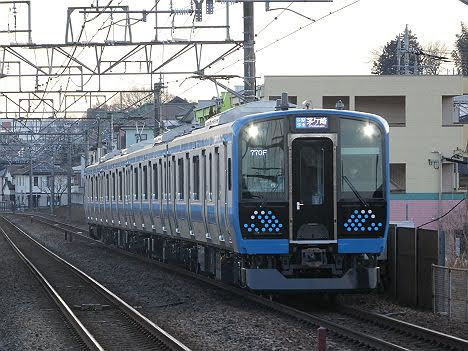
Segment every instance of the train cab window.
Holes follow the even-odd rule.
[[[119,187],[118,198],[120,202],[122,199],[122,192],[123,188],[122,179],[122,171],[119,171],[118,181]]]
[[[183,158],[179,158],[177,161],[178,171],[178,193],[179,200],[183,200],[184,198],[184,190],[185,192],[184,185],[184,179],[185,181],[184,174],[184,160]]]
[[[232,189],[232,171],[231,158],[228,158],[228,162],[227,173],[228,190],[231,191]]]
[[[147,165],[143,166],[143,176],[142,185],[143,189],[142,193],[143,197],[143,200],[147,200],[148,198],[148,178]]]
[[[383,151],[383,134],[379,127],[373,122],[360,120],[348,119],[341,119],[340,124],[340,140],[341,174],[339,178],[340,190],[340,199],[356,199],[356,192],[361,196],[365,198],[382,198],[385,194],[383,181],[384,164],[382,149]]]
[[[133,188],[134,194],[134,199],[136,199],[136,201],[139,197],[139,191],[138,186],[139,188],[138,173],[138,167],[135,167],[134,170],[134,190]]]
[[[192,161],[193,163],[193,200],[199,200],[200,198],[200,167],[199,156],[194,156]]]
[[[246,126],[242,130],[240,138],[241,142],[240,158],[242,179],[240,183],[242,199],[247,199],[271,201],[285,201],[287,197],[286,193],[285,172],[285,157],[286,153],[285,142],[285,123],[283,119],[277,119],[253,123]]]
[[[156,163],[155,162],[152,166],[152,187],[153,199],[158,199],[158,168]]]

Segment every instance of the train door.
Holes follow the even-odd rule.
[[[336,157],[335,152],[335,143],[336,137],[332,135],[317,135],[313,136],[309,135],[291,135],[289,140],[290,164],[290,214],[291,218],[290,235],[291,242],[302,243],[323,243],[336,242],[336,171],[334,166]]]
[[[132,201],[131,186],[131,170],[130,166],[127,166],[125,170],[125,190],[126,188],[125,195],[125,225],[130,228],[133,224],[131,217],[131,205]]]
[[[161,192],[159,186],[160,181],[160,177],[161,161],[156,159],[152,161],[151,178],[152,185],[151,208],[151,214],[153,225],[153,229],[160,233],[162,228],[161,219],[161,210],[160,201],[161,195],[160,197]]]

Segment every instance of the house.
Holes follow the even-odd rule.
[[[210,100],[199,100],[197,106],[194,110],[195,118],[199,123],[203,125],[206,120],[217,114],[225,111],[239,104],[238,98],[229,92],[221,92],[221,98],[213,98]]]
[[[124,123],[119,126],[119,134],[117,148],[122,149],[127,148],[131,145],[154,138],[154,120],[155,112],[153,103],[148,103],[128,113],[124,119]],[[175,128],[185,123],[191,123],[194,119],[194,113],[195,103],[191,103],[186,100],[176,96],[166,103],[162,103],[160,108],[161,122],[161,127],[167,130]]]
[[[51,205],[51,193],[54,188],[55,206],[68,205],[68,182],[67,171],[56,164],[52,173],[52,166],[44,163],[33,165],[32,192],[32,208],[46,207]],[[0,181],[1,187],[0,196],[0,208],[4,209],[25,208],[29,208],[30,198],[30,165],[29,164],[22,164],[4,165],[0,172]],[[72,187],[72,203],[82,203],[83,186],[81,180],[81,172],[82,166],[78,166],[73,168]],[[54,172],[54,181],[51,177]]]

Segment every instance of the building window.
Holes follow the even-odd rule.
[[[391,193],[402,193],[406,192],[406,164],[402,163],[393,163],[395,164],[390,164],[390,189]]]
[[[297,96],[288,96],[288,102],[291,104],[297,105]],[[269,96],[269,101],[276,101],[281,99],[281,96]]]
[[[445,192],[452,192],[456,190],[455,181],[456,177],[456,173],[455,172],[456,168],[454,163],[443,163],[442,166],[442,191]]]
[[[405,96],[355,96],[355,110],[358,111],[372,113],[383,117],[391,127],[404,127],[406,124],[406,100]]]
[[[325,109],[336,109],[338,101],[342,102],[344,106],[343,109],[345,110],[349,110],[349,104],[350,100],[349,96],[323,96],[322,99],[322,107]]]
[[[136,143],[147,140],[147,134],[136,134]]]
[[[38,186],[38,178],[36,175],[33,179],[34,182],[34,186]]]

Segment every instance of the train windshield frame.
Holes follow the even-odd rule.
[[[287,201],[288,197],[287,191],[286,170],[286,144],[288,129],[284,118],[279,118],[252,122],[243,127],[240,134],[240,158],[241,182],[240,187],[242,200],[267,201]]]
[[[384,132],[378,124],[371,120],[365,120],[340,117],[340,124],[339,139],[340,173],[338,181],[339,187],[339,200],[351,200],[356,201],[361,197],[365,199],[384,199],[386,191],[385,186],[385,157]]]

